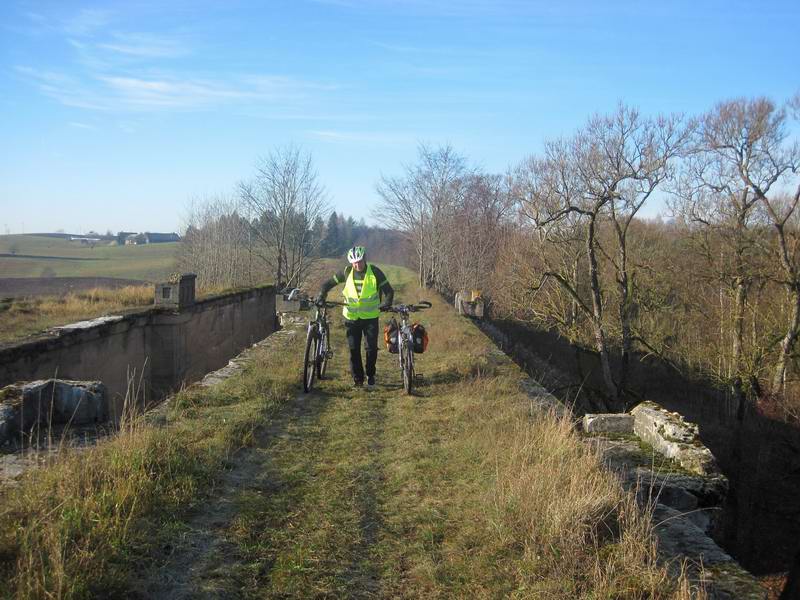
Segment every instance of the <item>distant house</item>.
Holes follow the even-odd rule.
[[[180,236],[176,233],[161,233],[145,232],[144,234],[146,241],[144,242],[150,244],[155,243],[159,243],[178,242],[181,240]]]
[[[131,232],[121,231],[117,233],[116,240],[118,245],[126,245],[128,237],[132,235],[136,235],[136,232]]]
[[[125,244],[130,245],[151,244],[158,243],[177,242],[181,239],[179,235],[175,233],[165,233],[143,232],[145,233],[133,234],[128,235],[125,239]]]
[[[125,238],[125,245],[137,245],[146,243],[145,239],[144,234],[138,234],[134,233],[129,235]]]

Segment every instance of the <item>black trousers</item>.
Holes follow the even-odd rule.
[[[365,319],[345,320],[346,335],[350,352],[350,363],[351,371],[354,381],[363,382],[365,378],[365,374],[361,354],[361,342],[363,336],[366,353],[366,376],[371,377],[375,375],[378,344],[379,318]]]

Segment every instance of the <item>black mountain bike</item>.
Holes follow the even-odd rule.
[[[325,377],[328,361],[333,355],[333,350],[330,341],[330,328],[327,316],[327,309],[337,306],[345,306],[341,303],[327,301],[323,304],[314,303],[315,311],[315,318],[308,325],[304,359],[303,386],[304,392],[309,393],[312,389],[316,378],[321,379]]]
[[[413,343],[411,326],[409,323],[409,314],[415,312],[429,308],[432,306],[430,302],[424,301],[416,305],[407,305],[401,304],[388,307],[382,309],[383,312],[391,312],[399,314],[401,318],[398,333],[398,346],[399,362],[403,380],[403,386],[406,393],[411,395],[414,385],[415,379]]]

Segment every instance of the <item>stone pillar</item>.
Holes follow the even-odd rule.
[[[156,284],[154,304],[158,306],[180,309],[190,306],[195,303],[195,295],[196,275],[191,273],[186,273],[170,279],[170,281]]]
[[[454,305],[459,315],[464,315],[482,319],[484,315],[484,302],[479,291],[475,290],[471,293],[465,290],[461,290],[455,294],[455,298]]]

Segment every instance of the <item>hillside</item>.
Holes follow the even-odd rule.
[[[0,277],[7,278],[96,277],[107,277],[151,281],[160,280],[174,270],[176,251],[179,243],[169,243],[133,246],[122,246],[99,243],[93,248],[80,243],[58,238],[32,235],[0,235]]]

